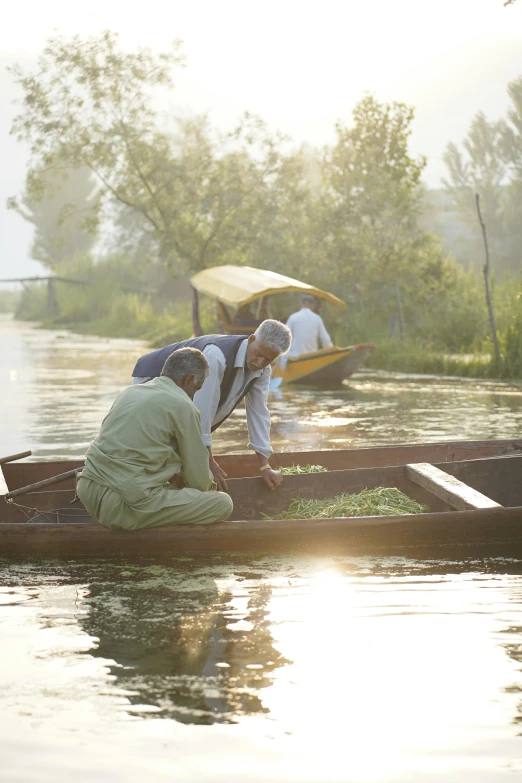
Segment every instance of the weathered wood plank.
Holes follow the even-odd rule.
[[[442,548],[454,547],[459,557],[471,551],[484,552],[493,551],[492,547],[503,545],[507,554],[522,553],[522,508],[499,508],[459,512],[431,513],[401,517],[373,517],[342,519],[263,521],[229,521],[210,526],[184,525],[133,531],[115,531],[91,524],[0,524],[0,555],[58,556],[82,556],[200,554],[250,552],[271,552],[325,554],[401,553],[412,556],[435,554]]]
[[[271,459],[271,464],[276,467],[293,465],[322,464],[329,470],[341,470],[404,465],[410,463],[428,462],[433,464],[522,453],[522,440],[511,439],[507,440],[475,441],[457,441],[423,444],[403,444],[371,448],[275,453]],[[27,462],[8,464],[3,469],[5,479],[8,489],[12,490],[53,476],[59,473],[81,467],[83,463],[80,459],[48,462]],[[230,478],[250,477],[258,475],[258,466],[254,454],[231,454],[217,456],[218,461]],[[67,486],[74,487],[73,480]]]
[[[501,508],[500,504],[489,498],[453,476],[429,463],[407,464],[406,471],[409,479],[424,488],[456,509],[461,511],[475,509]]]
[[[32,455],[32,451],[29,450],[24,452],[18,453],[0,458],[0,466],[8,463],[14,461],[18,460],[23,459]]]

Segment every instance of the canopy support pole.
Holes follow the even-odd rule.
[[[203,335],[203,331],[200,324],[199,315],[199,303],[198,294],[197,290],[193,286],[192,291],[192,307],[191,311],[192,319],[192,325],[193,333],[194,337],[199,337]]]

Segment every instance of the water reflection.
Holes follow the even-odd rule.
[[[97,578],[89,583],[88,611],[81,619],[82,630],[99,640],[94,656],[116,661],[111,671],[120,687],[133,694],[129,698],[131,706],[147,704],[157,708],[159,716],[189,723],[235,722],[239,715],[266,711],[262,702],[262,690],[271,684],[274,670],[288,662],[274,647],[267,618],[267,609],[272,591],[269,584],[256,585],[261,576],[258,570],[251,573],[248,569],[229,575],[227,569],[196,569],[193,562],[176,560],[168,566],[146,566],[127,564],[122,570],[111,566],[99,571]]]
[[[252,560],[231,555],[227,559],[95,562],[0,563],[0,620],[4,651],[0,682],[3,739],[9,746],[22,736],[31,751],[22,758],[27,779],[38,779],[36,761],[43,753],[49,765],[53,748],[60,748],[59,760],[48,766],[50,780],[68,783],[72,763],[93,773],[111,760],[121,779],[137,780],[143,752],[161,781],[199,779],[215,782],[254,780],[306,782],[443,780],[490,783],[521,772],[520,712],[522,629],[522,561],[417,562],[401,558],[268,558]],[[11,768],[3,757],[6,780]]]

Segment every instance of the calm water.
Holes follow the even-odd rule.
[[[2,637],[0,779],[7,781],[147,781],[203,781],[215,783],[254,781],[325,782],[336,781],[460,781],[483,783],[522,778],[522,582],[520,562],[416,562],[400,559],[266,559],[253,562],[230,556],[204,563],[174,558],[164,562],[84,562],[0,563],[0,633]]]
[[[520,437],[522,433],[522,389],[506,383],[366,372],[355,376],[342,390],[328,391],[288,389],[271,394],[272,431],[274,447],[278,450],[299,450],[351,447],[455,439],[480,439]],[[127,384],[136,359],[148,348],[138,341],[108,339],[74,335],[67,332],[40,330],[29,324],[13,322],[10,317],[0,315],[0,380],[3,389],[2,410],[2,454],[31,449],[36,459],[57,459],[83,456],[90,441],[95,437],[102,419],[118,392]],[[244,410],[237,410],[215,435],[215,453],[245,450],[247,441]]]
[[[0,780],[22,782],[163,781],[328,783],[332,781],[463,781],[471,783],[522,779],[522,561],[416,561],[400,558],[246,558],[232,553],[206,561],[174,557],[151,561],[0,561]],[[507,384],[392,376],[370,373],[357,376],[344,390],[332,392],[285,391],[272,398],[275,445],[287,449],[325,448],[453,438],[514,437],[522,433],[522,393]],[[32,448],[36,459],[81,456],[143,347],[134,341],[106,340],[38,330],[0,318],[0,368],[2,387],[2,454]],[[239,411],[216,437],[217,452],[244,448],[243,412]]]

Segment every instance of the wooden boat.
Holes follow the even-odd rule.
[[[295,383],[327,388],[332,388],[341,384],[343,380],[349,377],[362,366],[375,347],[372,343],[368,343],[342,348],[335,347],[290,358],[283,372],[279,366],[275,367],[272,376],[273,381],[281,376],[284,383]]]
[[[278,294],[297,292],[301,294],[309,294],[342,308],[346,307],[345,303],[333,294],[289,277],[274,272],[243,266],[226,265],[203,270],[191,278],[194,295],[192,313],[194,335],[202,334],[199,318],[198,292],[215,298],[221,332],[227,334],[252,334],[267,314],[269,297]],[[273,379],[281,378],[283,382],[330,387],[338,385],[361,367],[375,347],[371,342],[347,347],[333,347],[291,358],[283,371],[277,364],[274,368]],[[258,306],[257,314],[241,322],[227,308],[237,310],[256,302]]]
[[[405,445],[371,449],[276,455],[274,463],[317,463],[332,468],[326,473],[286,476],[282,489],[271,494],[260,477],[230,478],[229,489],[234,501],[234,513],[229,521],[206,527],[184,525],[139,531],[122,532],[105,529],[92,520],[80,505],[70,505],[75,493],[71,487],[25,493],[14,499],[21,507],[0,497],[0,555],[87,556],[194,554],[238,552],[290,552],[322,554],[397,554],[415,556],[522,556],[522,440]],[[379,486],[396,487],[428,507],[428,512],[418,515],[275,521],[262,519],[264,514],[272,516],[286,508],[293,497],[322,498]],[[44,475],[43,467],[58,463],[23,463],[2,466],[10,492],[32,472],[33,478]],[[236,464],[244,472],[245,457],[232,456],[219,461],[230,472]]]

